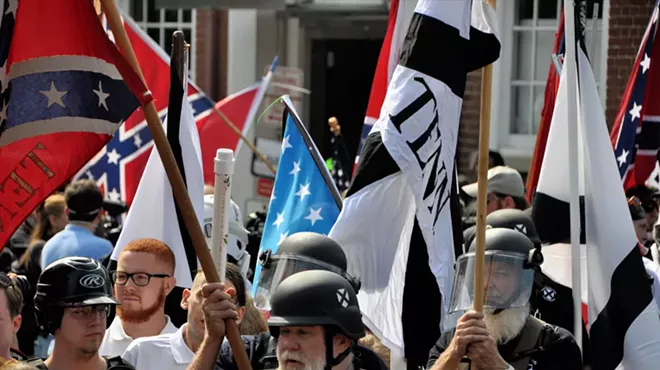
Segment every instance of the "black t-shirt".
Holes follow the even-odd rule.
[[[278,365],[275,352],[276,346],[276,340],[268,333],[261,333],[254,336],[241,336],[249,359],[254,370],[271,369],[277,369]],[[387,370],[385,363],[372,351],[364,347],[356,346],[353,352],[355,359],[353,364],[355,369],[376,370]],[[214,370],[238,370],[229,342],[225,341],[219,351]]]
[[[549,277],[542,273],[536,273],[533,292],[530,298],[531,314],[548,324],[555,325],[567,330],[574,335],[573,310],[573,304],[572,289],[562,285],[556,282]],[[590,364],[590,343],[586,325],[582,321],[582,338],[583,360],[585,365]]]
[[[582,370],[582,364],[580,350],[572,335],[566,330],[555,326],[546,324],[541,330],[537,342],[537,346],[543,346],[544,350],[533,354],[530,361],[531,367],[527,367],[526,370],[554,370],[558,369],[567,370]],[[431,369],[436,361],[449,345],[454,335],[454,330],[443,333],[429,353],[429,359],[427,365],[427,369]],[[503,344],[498,345],[498,350],[503,359],[509,363],[515,361],[514,352],[518,345],[518,341],[522,334],[519,334],[517,337]],[[523,331],[528,328],[524,326]]]

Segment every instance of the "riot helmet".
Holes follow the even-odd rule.
[[[268,321],[270,332],[274,337],[279,337],[280,327],[299,326],[323,326],[325,331],[326,361],[326,369],[331,368],[342,362],[351,351],[356,341],[364,336],[365,332],[357,297],[353,287],[345,277],[330,271],[318,270],[311,270],[297,273],[286,278],[275,288],[271,302],[271,315]],[[335,334],[342,334],[354,342],[348,349],[335,358],[333,351],[333,338]]]
[[[504,309],[522,307],[528,303],[533,287],[535,274],[543,260],[540,248],[535,246],[529,238],[522,233],[508,228],[490,228],[485,229],[484,299],[484,309],[493,309],[497,313]],[[473,292],[474,282],[475,258],[476,240],[472,242],[468,252],[457,259],[452,295],[450,302],[450,312],[468,310],[473,307],[474,296]]]
[[[40,327],[52,334],[59,328],[64,308],[99,305],[117,305],[118,303],[113,297],[111,281],[106,270],[99,262],[87,257],[66,257],[53,262],[44,269],[38,279],[34,301],[36,312],[37,321]]]
[[[534,244],[537,248],[541,246],[541,242],[534,223],[531,217],[527,212],[516,209],[501,209],[492,212],[486,216],[486,224],[493,228],[506,228],[518,231],[527,236]],[[476,225],[464,230],[463,235],[465,245],[469,248],[476,236]]]
[[[228,261],[237,265],[243,276],[247,276],[250,264],[250,254],[246,251],[248,243],[248,237],[249,233],[243,225],[243,220],[241,211],[237,204],[232,200],[230,200],[231,206],[229,213],[229,220],[227,253]],[[204,195],[204,221],[203,228],[208,246],[211,247],[212,241],[212,229],[214,202],[214,195]]]
[[[331,271],[344,277],[351,285],[354,291],[359,291],[360,283],[358,279],[352,277],[346,272],[347,264],[345,253],[339,244],[327,236],[311,232],[300,232],[287,237],[280,245],[275,254],[270,250],[264,250],[259,257],[259,262],[262,267],[255,294],[255,304],[258,309],[269,311],[269,300],[272,293],[279,284],[286,278],[296,273],[309,270],[324,270]]]

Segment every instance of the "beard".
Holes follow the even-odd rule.
[[[498,344],[503,344],[514,338],[519,334],[526,322],[529,315],[529,306],[525,306],[515,308],[505,309],[497,314],[494,314],[494,309],[484,309],[484,321],[489,332]]]
[[[129,323],[138,324],[143,323],[147,321],[157,313],[164,305],[166,297],[165,290],[162,286],[158,296],[158,297],[154,304],[148,307],[137,310],[127,309],[123,309],[121,305],[117,306],[117,315],[121,320]]]
[[[302,370],[323,370],[325,367],[325,361],[321,359],[317,360],[309,358],[300,351],[285,351],[281,352],[278,348],[277,352],[277,356],[279,365],[278,370],[286,370],[291,368],[287,366],[287,361],[296,361],[304,366]]]

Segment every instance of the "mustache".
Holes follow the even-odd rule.
[[[287,361],[295,361],[300,362],[304,364],[308,364],[308,360],[307,357],[300,352],[298,351],[291,351],[287,350],[280,353],[281,360],[282,362]]]

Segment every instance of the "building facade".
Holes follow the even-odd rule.
[[[216,101],[251,84],[262,75],[274,56],[279,55],[281,65],[297,69],[303,77],[299,84],[312,92],[300,95],[302,116],[323,155],[330,155],[330,139],[326,118],[337,115],[351,152],[355,154],[377,59],[387,23],[388,0],[244,0],[121,0],[120,4],[166,51],[170,52],[171,34],[175,29],[182,29],[191,44],[191,78]],[[552,49],[563,0],[498,0],[497,19],[502,48],[501,58],[494,64],[490,148],[500,152],[506,163],[527,173],[535,143]],[[635,57],[655,0],[588,0],[586,43],[606,113],[608,124],[612,125]],[[460,172],[470,175],[475,163],[478,139],[481,72],[469,74],[461,119],[458,154]],[[261,125],[252,136],[278,139],[282,127]],[[408,18],[412,16],[416,0],[401,0]],[[238,157],[237,166],[251,166],[252,157],[248,153]],[[156,3],[181,6],[182,8],[157,8]],[[254,195],[252,190],[245,190],[248,198]],[[192,8],[203,3],[208,7]]]

